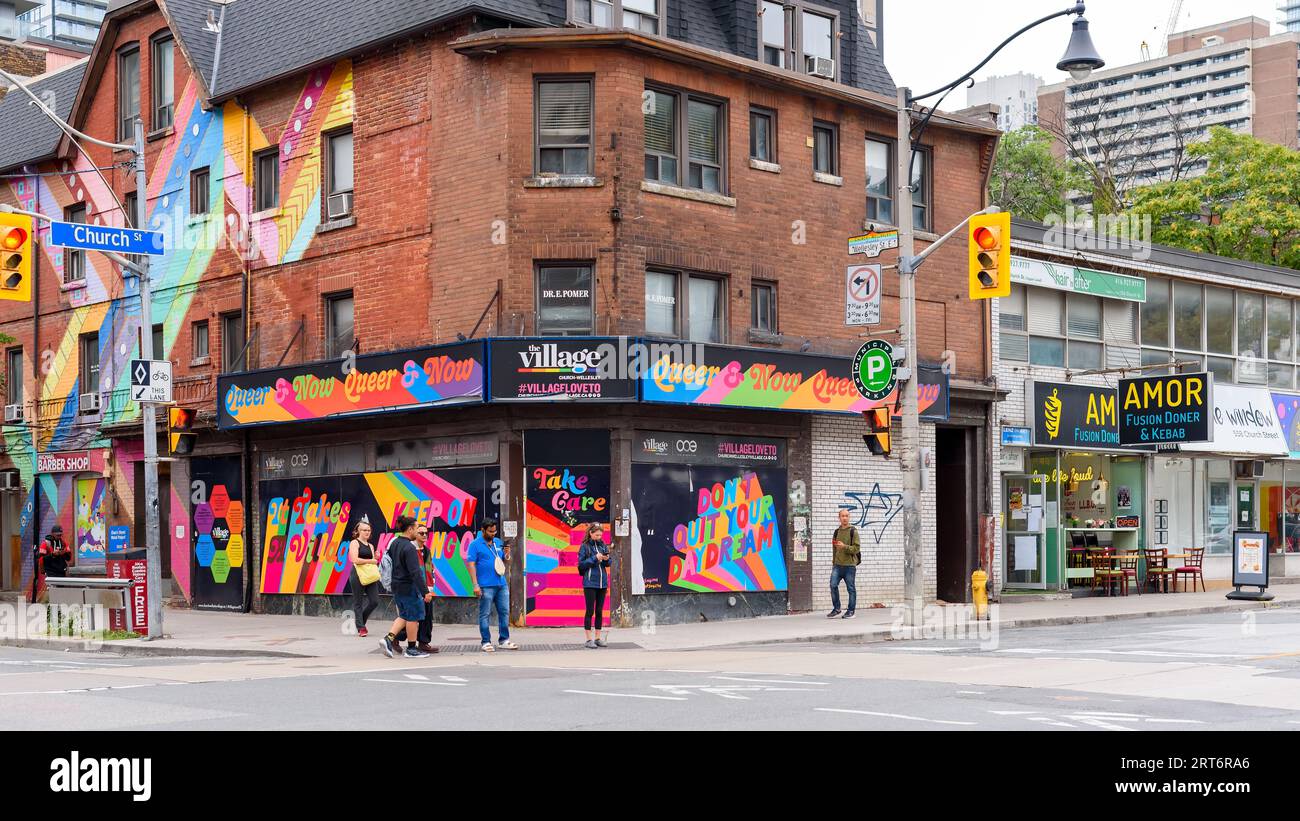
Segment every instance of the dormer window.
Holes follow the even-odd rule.
[[[582,25],[589,25],[602,28],[627,28],[650,34],[662,34],[661,24],[665,11],[665,0],[570,0],[570,22]]]

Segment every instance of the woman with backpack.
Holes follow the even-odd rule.
[[[587,525],[587,536],[579,548],[578,571],[582,575],[585,601],[584,628],[587,640],[584,646],[589,649],[607,646],[601,635],[604,601],[609,585],[610,550],[604,539],[602,526],[596,522]],[[594,621],[594,640],[593,635],[593,617]]]
[[[357,524],[354,530],[354,537],[349,546],[350,557],[352,568],[350,583],[353,600],[353,610],[358,629],[357,635],[365,638],[368,634],[366,626],[367,619],[379,604],[380,574],[374,548],[370,541],[372,530],[370,523],[363,520]]]

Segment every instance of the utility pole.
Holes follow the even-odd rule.
[[[142,401],[141,406],[144,458],[144,481],[146,529],[146,566],[148,618],[148,638],[152,640],[162,638],[161,567],[161,546],[156,418],[156,405]],[[139,258],[137,269],[141,308],[141,358],[147,360],[154,359],[151,302],[150,255],[142,254]],[[145,230],[147,193],[144,145],[144,128],[142,120],[137,117],[135,121],[134,158],[136,185],[136,213],[133,218],[136,227]]]

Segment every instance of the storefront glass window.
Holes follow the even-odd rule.
[[[1070,337],[1101,338],[1101,302],[1099,298],[1086,295],[1070,294],[1067,303],[1067,330]]]
[[[1207,461],[1206,534],[1207,553],[1221,555],[1230,553],[1233,522],[1231,463],[1225,459],[1216,459]]]
[[[1280,536],[1273,544],[1273,552],[1300,553],[1300,462],[1287,459],[1284,463],[1284,484],[1280,516],[1285,516],[1280,523],[1282,528]]]
[[[1233,354],[1233,293],[1225,289],[1206,287],[1206,331],[1207,351],[1212,353]]]
[[[1073,369],[1100,369],[1103,365],[1103,349],[1101,344],[1080,342],[1071,340],[1069,344],[1069,367]]]
[[[1269,359],[1288,362],[1293,361],[1294,355],[1292,335],[1293,331],[1292,304],[1289,300],[1269,297],[1267,301],[1267,336]]]
[[[1216,382],[1231,382],[1233,378],[1233,360],[1225,358],[1207,357],[1207,369],[1214,374]]]
[[[1147,283],[1147,301],[1141,306],[1141,325],[1142,341],[1143,345],[1162,346],[1169,346],[1169,298],[1169,282],[1150,278]]]
[[[1065,341],[1060,339],[1041,337],[1031,337],[1029,342],[1030,360],[1032,364],[1061,367],[1065,366]]]
[[[1262,342],[1264,325],[1263,316],[1263,296],[1258,294],[1249,294],[1243,293],[1239,295],[1237,316],[1238,332],[1237,352],[1239,356],[1252,356],[1258,358],[1262,356],[1263,346]]]
[[[1285,464],[1281,461],[1271,461],[1266,464],[1264,476],[1258,484],[1259,527],[1270,534],[1270,545],[1275,546],[1282,542],[1282,535],[1285,530],[1284,513],[1286,505],[1287,493],[1284,480]]]
[[[1202,300],[1202,288],[1197,285],[1179,282],[1174,284],[1174,326],[1175,348],[1197,351],[1201,350],[1203,323]]]

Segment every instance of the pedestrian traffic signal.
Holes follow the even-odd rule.
[[[196,411],[192,409],[176,407],[168,407],[168,423],[169,453],[174,456],[187,456],[192,455],[197,435],[192,432]]]
[[[888,459],[891,449],[891,420],[892,414],[889,406],[882,406],[863,413],[867,423],[868,433],[862,437],[872,455],[882,456]]]
[[[971,219],[968,227],[969,263],[969,294],[971,299],[984,299],[1010,296],[1010,241],[1011,237],[1010,212],[1002,212],[994,214],[979,215]]]
[[[30,216],[8,213],[0,213],[0,300],[30,302],[32,298],[32,271],[33,249],[32,237],[33,221]]]

